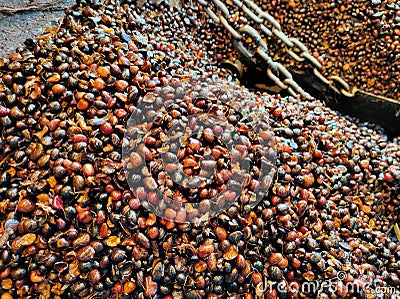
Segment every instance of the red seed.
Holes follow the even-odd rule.
[[[129,206],[132,210],[136,210],[139,209],[140,205],[140,200],[137,198],[131,198],[129,201]]]
[[[249,130],[249,128],[245,125],[241,125],[238,130],[238,132],[245,135],[248,134]]]
[[[152,65],[149,61],[145,61],[143,64],[142,69],[144,71],[148,71],[150,70]]]
[[[111,289],[112,292],[117,294],[121,294],[122,292],[122,284],[121,282],[117,282]],[[118,295],[117,297],[119,297]]]
[[[165,170],[166,172],[171,173],[175,172],[179,167],[179,165],[175,163],[168,163],[167,165],[166,163]]]
[[[4,116],[8,115],[10,110],[9,109],[5,107],[0,105],[0,116]]]
[[[131,281],[126,281],[128,282],[124,283],[123,289],[124,293],[129,294],[133,292],[136,288],[136,286],[135,282]]]
[[[239,254],[238,254],[236,258],[236,264],[239,269],[244,269],[246,264],[246,261],[243,255]]]
[[[121,192],[117,190],[113,190],[111,193],[111,199],[115,201],[117,201],[121,199],[122,195],[122,193]]]
[[[146,235],[143,235],[145,234],[139,232],[136,236],[136,240],[140,243],[139,244],[147,249],[149,249],[151,245],[150,241],[149,240]]]
[[[222,241],[226,239],[227,239],[228,234],[227,233],[225,229],[221,226],[217,226],[215,230],[215,235],[217,236],[218,240]]]
[[[102,210],[101,210],[97,213],[96,217],[95,222],[97,225],[103,224],[105,222],[106,218],[105,212]]]
[[[100,231],[100,237],[103,238],[108,237],[111,233],[111,232],[108,228],[107,224],[105,223],[104,222],[101,226]]]
[[[71,139],[74,144],[77,143],[82,142],[86,142],[87,144],[88,140],[87,136],[86,136],[82,134],[75,134]]]
[[[63,208],[63,201],[61,197],[62,196],[57,195],[55,196],[54,196],[51,203],[53,208],[57,210],[62,210]]]
[[[189,126],[192,130],[196,127],[197,121],[195,117],[192,117],[189,122]]]
[[[387,172],[385,174],[384,172],[384,177],[385,181],[389,183],[393,182],[394,179],[393,178],[392,174]]]
[[[126,117],[128,114],[128,112],[126,110],[122,109],[116,109],[115,114],[118,119],[122,119]]]
[[[111,115],[108,121],[111,125],[112,126],[114,126],[118,124],[118,119],[115,115]]]
[[[282,109],[281,107],[277,107],[273,112],[273,116],[276,117],[280,117],[282,114]]]
[[[316,150],[313,155],[314,155],[315,158],[320,159],[323,157],[323,153],[319,150]]]
[[[100,271],[96,269],[92,269],[89,273],[88,278],[90,284],[95,284],[100,281],[101,277]]]
[[[118,75],[121,74],[121,70],[119,66],[116,64],[111,64],[110,68],[110,72],[114,75]]]
[[[113,99],[112,95],[108,92],[106,91],[102,91],[102,93],[101,93],[103,101],[107,103]]]
[[[136,76],[137,75],[139,71],[139,67],[134,65],[133,65],[131,66],[130,67],[130,71],[133,76]]]
[[[101,124],[100,128],[101,132],[105,135],[109,135],[113,132],[113,128],[111,124],[107,122],[105,122]]]
[[[304,187],[307,188],[311,186],[314,182],[314,178],[313,174],[307,174],[309,175],[305,175],[303,176],[304,180]]]
[[[150,238],[150,239],[154,240],[155,239],[159,236],[159,231],[157,227],[152,227],[148,229],[148,234]]]
[[[197,165],[197,161],[194,159],[189,157],[187,158],[183,161],[183,166],[186,167],[196,167]]]
[[[82,169],[82,165],[78,162],[74,162],[76,161],[72,162],[69,168],[71,171],[76,172],[80,171]]]
[[[211,153],[212,157],[216,160],[221,156],[221,151],[217,149],[212,149]]]
[[[296,269],[301,267],[301,261],[299,259],[295,258],[292,260],[291,266],[292,265],[295,269],[296,267]]]
[[[109,184],[105,187],[105,191],[108,193],[110,193],[115,189],[113,185]]]
[[[198,250],[198,254],[199,258],[204,258],[210,255],[214,250],[214,245],[212,244],[201,244]]]
[[[53,131],[56,130],[59,126],[61,122],[61,120],[59,119],[54,119],[50,121],[49,121],[47,125],[47,127],[51,130],[49,131]]]
[[[122,56],[120,57],[119,58],[118,63],[123,66],[129,67],[130,66],[130,62],[129,59],[123,56]]]
[[[12,61],[18,61],[22,60],[22,55],[19,53],[13,53],[9,55],[9,59]]]
[[[145,139],[145,144],[150,146],[154,146],[157,142],[157,141],[154,137],[148,136]]]
[[[86,210],[82,210],[84,211],[78,212],[77,219],[79,222],[84,223],[85,223],[85,224],[90,222],[94,219],[93,218],[91,214],[90,211]]]
[[[302,234],[306,234],[308,231],[308,229],[306,227],[302,226],[300,227],[300,231]]]

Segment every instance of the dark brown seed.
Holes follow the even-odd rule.
[[[88,277],[89,283],[93,285],[97,283],[101,280],[101,274],[99,270],[95,269],[94,269],[89,272]]]
[[[150,242],[148,238],[142,233],[138,233],[136,238],[139,243],[144,247],[147,249],[151,248],[150,247]]]
[[[82,262],[86,262],[91,260],[93,259],[95,254],[95,250],[91,246],[87,245],[77,251],[76,256],[78,260]]]
[[[88,233],[84,233],[79,235],[78,236],[72,243],[73,247],[77,248],[80,247],[84,246],[90,243],[90,235]]]

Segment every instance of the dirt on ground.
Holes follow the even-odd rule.
[[[27,38],[33,38],[41,34],[45,29],[57,26],[64,14],[64,10],[69,7],[71,7],[77,2],[74,0],[0,0],[0,57],[5,57],[14,52],[17,47],[24,43]]]

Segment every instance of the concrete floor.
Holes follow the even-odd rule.
[[[17,12],[13,14],[5,13],[12,9],[16,9],[33,5],[37,6],[41,6],[41,4],[51,4],[55,2],[51,0],[0,0],[0,57],[8,56],[11,53],[28,38],[32,38],[41,34],[47,28],[55,27],[64,14],[64,8],[73,6],[76,3],[75,0],[63,0],[54,8],[47,9],[44,11],[27,11]]]

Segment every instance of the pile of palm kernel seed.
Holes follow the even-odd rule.
[[[60,26],[35,39],[30,39],[9,58],[0,59],[0,234],[0,298],[171,298],[363,298],[364,294],[386,286],[398,289],[400,285],[400,244],[394,238],[392,225],[398,220],[400,193],[400,147],[367,126],[357,126],[317,101],[256,94],[225,79],[225,73],[212,66],[213,51],[204,50],[215,42],[199,27],[201,14],[196,5],[172,9],[166,4],[147,4],[138,9],[132,1],[83,1],[68,11]],[[188,117],[188,110],[198,108],[193,90],[180,88],[188,78],[199,78],[215,92],[203,100],[216,103],[222,114],[227,111],[218,101],[223,98],[236,103],[236,111],[266,123],[275,137],[276,171],[269,194],[255,207],[250,207],[243,195],[223,213],[205,222],[182,223],[177,214],[169,215],[178,222],[159,218],[143,207],[143,201],[157,201],[152,194],[153,187],[131,190],[126,180],[121,156],[127,120],[139,101],[149,93],[170,84],[172,98],[181,99],[167,118]],[[152,155],[158,148],[156,139],[146,143],[141,156],[150,166],[157,155]],[[205,135],[197,140],[195,148],[183,149],[184,157],[197,159],[207,140]],[[222,160],[216,191],[224,191],[223,183],[229,172]],[[302,285],[333,280],[336,288],[314,289]],[[259,188],[254,180],[242,192],[249,195]],[[219,138],[217,129],[208,133],[207,138]],[[247,139],[247,148],[258,147],[254,140]],[[240,123],[233,112],[230,123],[236,125]],[[243,122],[237,130],[247,131]],[[150,179],[148,171],[138,174]]]

